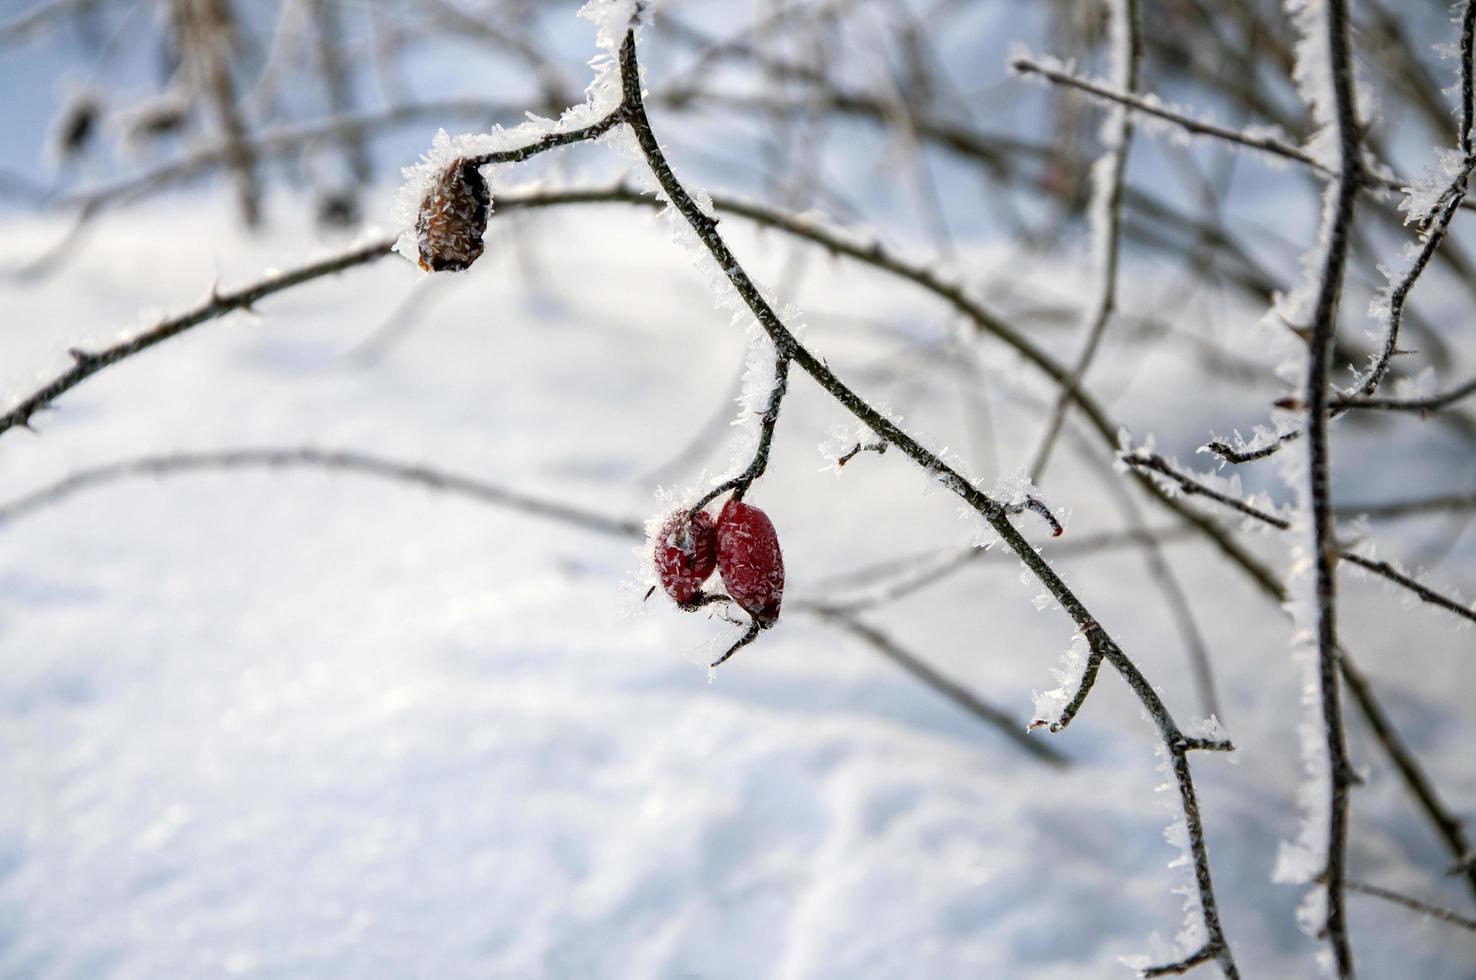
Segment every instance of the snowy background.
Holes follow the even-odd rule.
[[[808,378],[793,379],[769,473],[750,495],[779,527],[789,574],[785,617],[711,679],[704,664],[736,634],[730,623],[641,600],[639,541],[349,473],[249,471],[126,480],[0,524],[0,977],[1070,977],[1131,975],[1117,959],[1153,950],[1180,929],[1183,873],[1163,835],[1176,794],[1157,792],[1153,729],[1110,671],[1069,731],[1047,738],[1071,763],[1049,767],[800,606],[847,593],[843,577],[875,562],[959,548],[975,530],[900,454],[858,456],[838,478],[817,448],[846,417]],[[734,397],[746,346],[664,225],[645,210],[609,205],[493,218],[486,256],[466,275],[429,280],[398,256],[280,295],[103,373],[0,442],[0,503],[90,465],[152,453],[293,445],[374,452],[639,523],[660,510],[658,486],[684,486],[728,460],[727,433],[710,422]],[[1313,975],[1317,944],[1294,925],[1301,889],[1270,882],[1279,843],[1297,834],[1299,684],[1287,622],[1207,545],[1181,536],[1166,548],[1209,644],[1235,757],[1194,757],[1223,922],[1245,977]],[[803,311],[807,341],[835,370],[989,485],[1028,462],[1048,389],[996,343],[965,340],[950,311],[924,293],[732,219],[722,227],[750,271]],[[267,230],[243,234],[222,181],[101,218],[55,276],[0,285],[0,395],[7,401],[67,365],[66,348],[99,346],[207,295],[349,245],[353,233],[321,232],[302,193],[274,190]],[[1023,726],[1071,638],[1067,618],[1035,607],[1016,560],[993,552],[936,587],[863,616]],[[1344,638],[1456,813],[1476,813],[1470,630],[1379,585],[1344,574]],[[1260,419],[1278,390],[1187,371],[1185,348],[1167,343],[1104,355],[1091,385],[1129,429],[1187,460],[1209,432]],[[1367,781],[1354,795],[1351,873],[1462,909],[1470,906],[1444,851],[1358,720],[1349,722],[1354,755]],[[1201,713],[1180,639],[1139,554],[1117,549],[1057,563],[1183,720]],[[1460,435],[1401,418],[1336,429],[1339,500],[1361,503],[1472,487],[1476,461]],[[1348,901],[1361,974],[1370,977],[1476,977],[1476,936],[1355,894]],[[0,60],[6,91],[4,165],[35,172],[75,39],[61,33]],[[960,215],[951,264],[1072,309],[1089,281],[1080,247],[1026,254]],[[1124,525],[1103,462],[1068,437],[1045,490],[1070,519],[1058,542],[1027,515],[1020,524],[1047,551]],[[1476,592],[1476,540],[1448,515],[1377,526],[1385,551],[1429,568],[1432,581]],[[1255,307],[1211,290],[1192,329],[1255,363]],[[66,233],[66,216],[6,210],[0,263],[15,269]],[[674,165],[714,190],[726,186],[715,132],[672,132]],[[364,209],[386,231],[397,163],[410,163],[429,142],[430,126],[380,148],[387,165]],[[1132,256],[1123,308],[1151,309],[1176,270],[1151,255]],[[619,173],[607,150],[586,145],[559,158],[565,175]],[[907,210],[872,169],[854,192],[886,216]],[[1304,185],[1261,167],[1261,183],[1309,214]],[[1006,25],[990,23],[990,74],[1002,87]],[[1432,441],[1391,459],[1387,439],[1411,429]],[[1279,569],[1285,545],[1257,533],[1246,542]],[[592,49],[587,25],[565,16],[569,46]],[[1271,468],[1247,484],[1285,496]],[[1070,348],[1070,318],[1042,337]],[[1432,289],[1432,314],[1464,309]],[[1166,527],[1165,512],[1140,504],[1151,527]]]

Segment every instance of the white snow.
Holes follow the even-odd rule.
[[[1064,773],[1040,765],[852,640],[793,609],[708,684],[702,652],[731,639],[731,625],[650,601],[626,616],[641,545],[417,490],[323,474],[254,472],[135,481],[94,491],[0,530],[0,973],[26,977],[800,977],[1115,976],[1152,933],[1175,934],[1183,916],[1182,869],[1166,869],[1151,731],[1110,669],[1070,729],[1049,739],[1076,763]],[[347,355],[421,279],[396,259],[270,299],[256,316],[214,322],[88,381],[35,420],[42,433],[0,437],[4,500],[77,468],[138,452],[262,445],[357,447],[474,475],[627,518],[656,510],[645,474],[679,451],[723,400],[748,344],[658,223],[639,210],[582,209],[491,226],[498,243],[399,345],[376,361]],[[1202,546],[1170,547],[1209,639],[1240,767],[1200,752],[1193,759],[1225,923],[1246,976],[1303,976],[1317,946],[1292,926],[1296,895],[1268,881],[1278,842],[1297,824],[1296,685],[1281,620]],[[8,398],[66,363],[66,347],[115,334],[144,308],[168,309],[306,257],[312,231],[287,221],[254,241],[232,233],[226,207],[185,199],[103,222],[67,277],[9,293],[0,390]],[[843,414],[800,378],[786,403],[762,503],[780,531],[796,603],[818,582],[875,560],[967,545],[951,494],[921,495],[917,470],[897,453],[859,458],[840,482],[815,470],[814,446]],[[959,682],[1028,723],[1031,693],[1062,649],[1064,617],[1032,609],[1013,557],[995,550],[936,588],[875,614],[877,622]],[[1476,806],[1476,773],[1463,763],[1476,726],[1455,708],[1468,674],[1469,638],[1364,582],[1348,581],[1348,631],[1396,718],[1461,813]],[[1170,621],[1140,563],[1114,552],[1056,563],[1186,722],[1196,710]],[[1371,781],[1356,797],[1355,866],[1428,868],[1427,892],[1457,905],[1462,893],[1438,873],[1449,862],[1375,750],[1360,747]],[[868,371],[899,345],[816,323],[808,341],[867,396],[893,405],[932,446],[966,446],[948,386],[909,391]],[[1351,898],[1365,974],[1457,977],[1473,953],[1470,937]],[[818,265],[789,299],[806,310],[889,311],[946,329],[948,310],[846,265]],[[1117,514],[1070,452],[1056,478],[1073,492],[1070,538],[1116,527]],[[1156,410],[1183,379],[1159,363],[1122,404],[1123,418],[1141,430],[1198,426]],[[723,229],[756,276],[776,281],[787,256],[729,219]],[[0,247],[8,262],[55,238],[54,224],[13,220]],[[1219,413],[1236,393],[1210,385],[1193,391],[1205,413]],[[1000,432],[1023,432],[1030,408],[1000,406]],[[684,475],[724,464],[730,447],[720,438]],[[1465,548],[1440,573],[1469,582],[1476,567]],[[985,487],[1003,475],[957,449]],[[1129,367],[1103,362],[1103,384],[1119,390]],[[556,256],[539,278],[514,259]]]

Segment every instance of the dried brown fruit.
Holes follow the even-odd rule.
[[[484,251],[483,239],[490,211],[491,197],[487,184],[478,167],[465,157],[458,157],[447,166],[440,176],[428,189],[418,211],[416,226],[419,250],[419,266],[427,271],[461,271],[469,267]]]

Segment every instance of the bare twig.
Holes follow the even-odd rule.
[[[783,400],[788,388],[788,373],[792,355],[780,347],[775,361],[774,378],[768,402],[760,418],[759,436],[752,459],[742,472],[721,482],[702,495],[690,508],[691,514],[700,511],[720,495],[732,491],[732,499],[741,500],[753,483],[762,476],[767,467],[774,434]]]
[[[643,522],[620,519],[508,489],[486,481],[427,466],[404,462],[361,451],[299,447],[291,448],[253,448],[144,456],[81,470],[0,506],[0,525],[8,524],[44,508],[64,502],[76,494],[128,479],[247,469],[321,469],[413,484],[576,526],[585,530],[627,538],[644,538]]]
[[[1422,900],[1385,888],[1353,880],[1346,880],[1345,885],[1348,891],[1367,895],[1404,907],[1440,921],[1448,923],[1476,933],[1476,919],[1464,916]]]
[[[1117,109],[1107,121],[1106,152],[1092,168],[1093,188],[1091,234],[1100,277],[1094,307],[1087,320],[1086,337],[1063,391],[1057,397],[1029,469],[1031,481],[1040,482],[1069,406],[1068,393],[1078,387],[1090,365],[1116,307],[1118,259],[1120,250],[1121,216],[1126,166],[1133,134],[1132,118],[1124,107]],[[1110,35],[1117,86],[1130,93],[1137,90],[1142,58],[1142,45],[1138,27],[1137,0],[1115,0],[1109,3]]]
[[[243,220],[249,228],[260,223],[260,189],[256,172],[255,154],[248,136],[245,123],[238,108],[231,63],[233,22],[226,0],[173,0],[173,13],[186,63],[192,74],[194,84],[210,102],[222,134],[225,160],[235,179]]]
[[[983,701],[971,691],[951,680],[905,648],[887,633],[862,621],[843,609],[820,604],[802,604],[799,608],[839,627],[864,642],[881,655],[1007,737],[1013,743],[1038,759],[1058,768],[1068,765],[1068,759],[1045,741],[1029,737],[1019,719],[1000,709]]]
[[[1196,118],[1162,103],[1153,96],[1143,96],[1119,82],[1114,86],[1079,77],[1048,64],[1027,57],[1015,57],[1010,62],[1011,69],[1025,75],[1037,75],[1052,83],[1080,91],[1094,98],[1128,110],[1165,121],[1193,135],[1204,136],[1253,149],[1306,166],[1326,176],[1334,176],[1332,170],[1295,145],[1271,135],[1241,131]]]
[[[166,319],[139,334],[97,351],[71,350],[73,365],[37,390],[24,397],[0,417],[0,435],[12,427],[28,428],[35,413],[50,406],[56,399],[92,375],[116,363],[159,344],[196,326],[238,309],[251,309],[260,300],[303,283],[375,261],[391,253],[394,240],[378,240],[321,261],[306,264],[286,273],[264,279],[240,289],[223,292],[213,290],[209,299],[188,311]]]
[[[1333,410],[1369,409],[1418,413],[1424,415],[1439,411],[1471,395],[1476,392],[1476,376],[1469,380],[1447,391],[1430,396],[1414,398],[1380,397],[1351,397],[1345,396],[1332,399],[1331,406]]]
[[[1456,143],[1465,160],[1435,205],[1435,215],[1410,216],[1420,221],[1424,240],[1421,248],[1405,273],[1393,286],[1389,295],[1388,323],[1382,350],[1364,382],[1357,389],[1357,395],[1368,397],[1376,392],[1398,350],[1399,329],[1406,300],[1429,261],[1441,244],[1457,210],[1464,204],[1470,175],[1476,167],[1476,150],[1473,146],[1473,71],[1473,53],[1476,49],[1476,4],[1467,3],[1462,15],[1459,40],[1460,52],[1460,120]]]
[[[870,452],[883,455],[888,445],[884,442],[878,441],[867,443],[857,442],[852,448],[836,458],[835,465],[837,469],[842,468],[854,458],[864,452]]]
[[[1121,459],[1136,469],[1155,472],[1171,480],[1188,495],[1199,496],[1231,508],[1243,515],[1282,531],[1291,530],[1292,524],[1288,519],[1262,509],[1244,500],[1205,485],[1192,475],[1177,468],[1156,453],[1128,452]],[[1335,542],[1330,546],[1333,557],[1366,569],[1412,592],[1423,601],[1453,613],[1476,623],[1476,609],[1441,593],[1403,572],[1387,561],[1375,560],[1340,547]]]
[[[1132,117],[1124,106],[1114,110],[1106,125],[1106,152],[1092,167],[1093,190],[1091,231],[1093,255],[1099,264],[1096,299],[1086,322],[1086,336],[1071,372],[1053,406],[1029,469],[1030,480],[1040,483],[1070,404],[1068,393],[1079,386],[1091,364],[1116,308],[1124,181],[1133,134]],[[1137,0],[1109,0],[1109,35],[1117,87],[1129,94],[1137,92],[1143,54]]]
[[[1367,679],[1353,663],[1346,650],[1341,650],[1338,664],[1344,684],[1417,803],[1425,812],[1435,830],[1452,854],[1458,858],[1471,852],[1471,844],[1465,832],[1463,823],[1441,800],[1435,788],[1375,697]],[[1476,863],[1468,862],[1451,871],[1464,877],[1469,891],[1476,899]]]
[[[1031,58],[1018,57],[1011,60],[1010,67],[1021,74],[1038,76],[1052,83],[1080,91],[1098,100],[1164,121],[1192,135],[1206,137],[1251,149],[1304,166],[1325,177],[1336,177],[1336,171],[1296,145],[1269,133],[1235,129],[1194,117],[1165,104],[1152,95],[1141,95],[1121,85],[1113,86],[1077,76]],[[1401,180],[1365,173],[1362,178],[1369,186],[1398,193],[1408,193],[1411,185]],[[1471,204],[1457,201],[1453,209],[1476,207]]]

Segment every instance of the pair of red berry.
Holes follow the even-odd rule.
[[[660,530],[655,545],[655,563],[663,590],[683,608],[697,608],[707,599],[700,588],[716,568],[730,597],[761,626],[769,626],[778,618],[784,585],[784,566],[777,535],[771,520],[761,509],[732,498],[722,508],[716,521],[703,509],[692,513],[682,510],[669,517]]]

